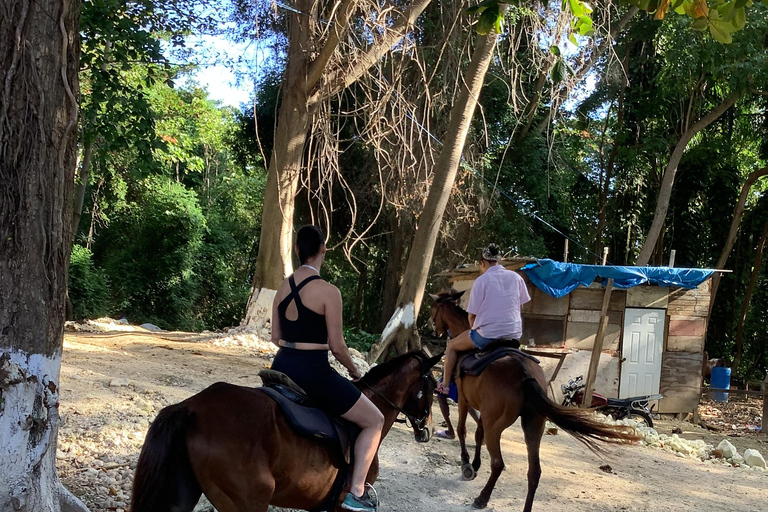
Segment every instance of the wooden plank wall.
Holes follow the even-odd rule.
[[[707,281],[696,289],[670,288],[667,309],[668,331],[665,348],[662,358],[662,366],[660,391],[665,397],[659,404],[659,411],[663,413],[684,413],[694,411],[699,402],[701,390],[703,354],[705,344],[707,324],[707,315],[710,297],[710,281]]]
[[[565,339],[566,348],[585,350],[592,350],[599,323],[604,293],[604,288],[601,286],[593,288],[578,288],[570,294],[570,304]],[[603,344],[603,350],[615,351],[619,349],[625,304],[626,304],[627,291],[614,289],[611,295],[608,310],[609,319]]]

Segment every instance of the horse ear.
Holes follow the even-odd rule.
[[[432,294],[428,294],[431,299],[436,302],[437,302],[440,297],[438,295]]]
[[[467,291],[465,290],[452,294],[451,297],[452,299],[457,300],[461,298],[464,294]]]
[[[426,374],[436,365],[439,363],[443,355],[442,353],[439,354],[428,359],[422,364],[422,373]]]

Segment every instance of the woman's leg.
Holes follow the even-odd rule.
[[[439,390],[442,393],[448,393],[448,384],[453,376],[457,359],[457,353],[473,349],[475,347],[469,335],[469,329],[449,341],[446,349],[442,383]]]
[[[354,453],[355,457],[350,490],[352,494],[359,497],[365,493],[365,479],[378,447],[384,422],[384,418],[381,412],[365,395],[361,395],[357,402],[341,417],[356,424],[362,429],[355,443]]]

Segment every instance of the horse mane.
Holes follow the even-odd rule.
[[[393,371],[400,367],[409,359],[413,358],[417,359],[422,364],[427,358],[426,354],[422,351],[414,351],[396,357],[388,361],[373,367],[363,376],[367,384],[371,385],[378,382],[391,375]]]

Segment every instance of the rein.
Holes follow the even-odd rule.
[[[422,418],[418,419],[404,411],[403,409],[395,404],[380,392],[362,379],[358,380],[380,398],[386,402],[389,406],[405,416],[419,431],[424,431],[424,426],[423,426],[427,419],[430,411],[426,409]],[[424,387],[417,396],[418,399],[422,398],[424,391]],[[426,374],[421,377],[423,381],[427,381],[429,377]]]

